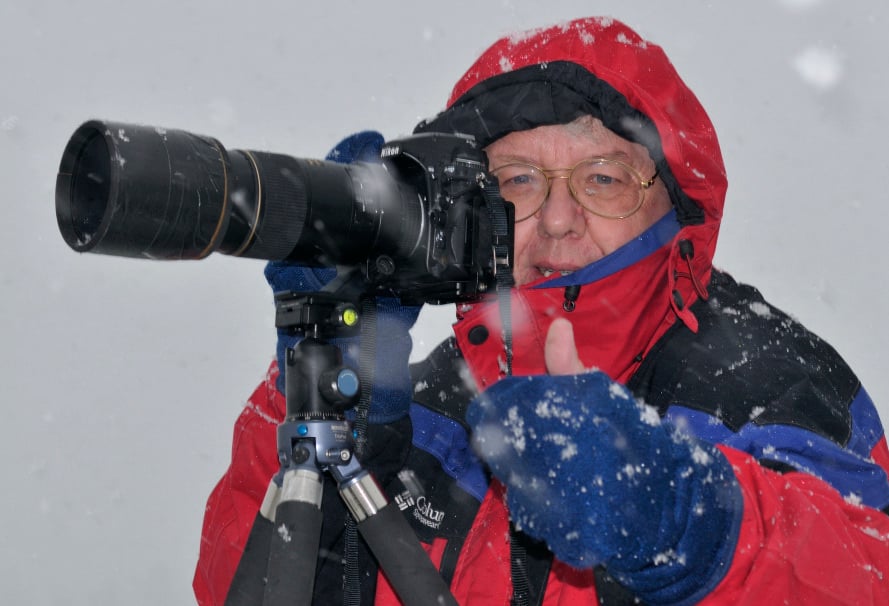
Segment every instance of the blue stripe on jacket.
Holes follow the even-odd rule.
[[[860,499],[862,504],[882,510],[889,504],[889,482],[886,471],[871,459],[871,452],[884,434],[871,397],[860,387],[850,407],[852,422],[851,438],[845,448],[830,440],[802,428],[782,424],[758,425],[752,421],[744,425],[736,434],[712,415],[677,405],[669,407],[665,420],[708,442],[722,444],[745,452],[758,459],[766,459],[781,462],[816,476],[827,482],[845,497]]]
[[[458,423],[421,405],[411,404],[410,415],[413,426],[413,445],[435,457],[441,464],[444,471],[455,480],[459,487],[482,502],[488,487],[488,483],[481,463],[472,450],[466,429]]]

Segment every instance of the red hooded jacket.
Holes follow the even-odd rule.
[[[554,317],[565,316],[573,323],[582,361],[625,383],[672,421],[686,425],[701,438],[717,444],[732,463],[744,495],[744,513],[734,555],[719,579],[708,579],[705,604],[889,604],[889,517],[881,510],[889,507],[889,450],[873,405],[853,374],[832,349],[746,287],[711,267],[728,184],[716,136],[706,113],[661,50],[616,20],[591,17],[503,38],[487,49],[457,84],[445,112],[418,126],[418,130],[473,133],[483,146],[512,131],[568,122],[583,114],[592,114],[620,136],[647,146],[677,210],[637,240],[576,274],[518,288],[512,293],[512,373],[544,373],[543,340]],[[195,587],[200,604],[222,602],[268,480],[277,469],[273,424],[283,415],[283,399],[274,387],[274,364],[269,379],[258,388],[236,426],[232,465],[209,500]],[[460,604],[508,604],[512,593],[507,515],[500,485],[494,482],[483,496],[448,575],[452,591]],[[503,326],[496,301],[460,307],[454,330],[459,351],[478,387],[482,389],[507,373]],[[597,604],[604,587],[593,570],[575,570],[555,560],[548,570],[543,605]],[[376,604],[398,604],[382,576],[376,590]],[[573,312],[562,308],[565,286],[582,286]],[[435,562],[446,560],[446,549],[438,539],[430,539],[429,550]],[[468,445],[458,439],[440,459],[461,455]],[[421,448],[423,413],[416,413],[414,447]]]

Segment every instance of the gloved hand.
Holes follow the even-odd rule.
[[[636,401],[627,389],[598,371],[579,375],[508,377],[495,384],[471,403],[467,418],[473,429],[474,446],[496,476],[507,488],[507,503],[512,521],[525,533],[546,543],[557,558],[577,568],[590,568],[602,563],[614,577],[648,603],[676,602],[695,597],[719,580],[730,563],[738,533],[742,508],[741,494],[734,473],[723,455],[713,446],[683,438],[662,423],[656,411]]]
[[[409,332],[419,314],[420,306],[403,306],[396,298],[377,298],[376,323],[376,351],[385,355],[375,355],[374,381],[371,407],[368,418],[369,423],[389,423],[406,415],[411,401],[412,387],[408,365],[412,342]],[[275,293],[285,291],[304,292],[319,291],[337,275],[334,268],[314,268],[284,261],[271,261],[266,266],[264,275]],[[327,160],[343,163],[358,161],[377,162],[385,139],[379,132],[363,131],[345,138],[326,156]],[[284,356],[287,348],[295,346],[299,338],[285,329],[278,329],[277,363],[282,371],[275,386],[284,394]],[[359,337],[329,339],[343,351],[345,362],[357,369],[359,360]]]

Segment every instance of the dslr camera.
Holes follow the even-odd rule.
[[[511,270],[513,250],[513,206],[501,199],[495,179],[487,173],[485,155],[470,135],[423,133],[385,143],[379,162],[338,163],[249,150],[226,150],[217,139],[184,131],[127,123],[93,120],[78,126],[64,150],[56,185],[56,211],[59,228],[67,244],[76,251],[161,260],[202,259],[212,253],[337,268],[359,277],[364,292],[393,294],[408,303],[446,303],[473,300],[492,290]]]

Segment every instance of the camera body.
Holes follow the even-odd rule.
[[[501,198],[494,178],[487,173],[485,156],[471,136],[429,132],[385,143],[379,163],[361,162],[346,164],[247,150],[226,150],[218,140],[180,130],[96,120],[82,124],[71,137],[63,154],[56,185],[56,214],[61,234],[73,250],[139,258],[171,260],[203,258],[214,253],[337,268],[360,277],[364,291],[393,294],[410,303],[447,303],[478,299],[511,272],[513,251],[513,206]]]

